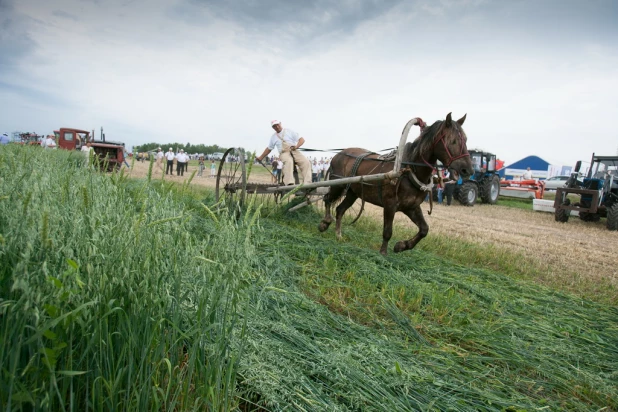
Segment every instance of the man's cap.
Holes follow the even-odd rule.
[[[180,149],[180,152],[184,152],[184,150],[182,149]]]
[[[158,147],[157,151],[158,150],[162,150],[161,147]]]
[[[172,151],[172,148],[170,146],[169,151]]]
[[[271,126],[273,126],[277,124],[281,124],[282,123],[278,120],[272,120],[271,122]]]
[[[3,133],[3,136],[8,136],[8,134],[7,133]]]

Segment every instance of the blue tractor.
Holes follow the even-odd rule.
[[[578,179],[581,161],[577,162],[574,170],[564,188],[557,188],[554,206],[555,210],[555,220],[564,223],[568,221],[571,209],[579,212],[579,218],[584,221],[599,221],[602,216],[607,218],[606,226],[610,230],[614,231],[618,230],[618,156],[597,156],[593,153],[590,167],[583,181]],[[574,203],[567,197],[570,193],[580,197],[579,201]]]
[[[469,206],[473,206],[480,196],[482,203],[493,204],[497,202],[500,191],[500,179],[496,167],[496,155],[490,153],[474,150],[469,151],[474,170],[474,172],[468,179],[457,185],[455,192],[455,198],[459,200],[462,205]]]

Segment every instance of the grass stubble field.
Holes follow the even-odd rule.
[[[333,232],[317,233],[320,212],[308,207],[290,215],[252,196],[241,216],[215,208],[212,190],[214,179],[166,177],[137,162],[129,173],[102,175],[84,167],[82,158],[73,153],[16,147],[0,147],[0,290],[0,403],[5,410],[554,410],[618,410],[618,311],[616,307],[616,237],[601,224],[586,224],[575,219],[562,226],[551,215],[497,206],[468,208],[436,205],[429,219],[430,235],[414,251],[382,258],[377,252],[381,239],[381,226],[372,207],[356,226],[344,226],[344,241],[337,241]],[[393,239],[411,236],[409,224],[400,218]],[[268,175],[254,167],[250,181],[268,181]]]

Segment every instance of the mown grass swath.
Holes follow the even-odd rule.
[[[23,148],[0,149],[0,204],[7,213],[0,215],[0,359],[2,366],[0,397],[3,409],[258,410],[366,410],[581,410],[618,410],[618,309],[507,276],[497,271],[474,268],[440,256],[440,242],[434,242],[436,249],[417,250],[384,258],[379,254],[380,228],[363,218],[355,227],[346,226],[344,241],[337,241],[333,232],[318,233],[319,216],[309,207],[288,215],[248,199],[241,214],[214,205],[213,195],[163,181],[133,181],[120,174],[102,175],[82,167],[71,154]],[[46,164],[45,170],[34,170],[29,164]]]
[[[104,175],[85,167],[81,154],[9,146],[0,148],[0,231],[2,239],[0,246],[0,403],[5,410],[117,410],[186,410],[195,409],[226,410],[235,405],[234,386],[244,328],[238,317],[250,261],[243,258],[246,249],[235,247],[245,236],[245,229],[229,218],[214,222],[187,197],[181,198],[163,186],[127,180],[120,174]]]

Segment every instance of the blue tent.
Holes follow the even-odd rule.
[[[546,178],[550,164],[543,159],[537,156],[528,156],[522,159],[504,167],[498,171],[501,178],[505,178],[508,180],[521,176],[526,169],[530,167],[534,178]]]

